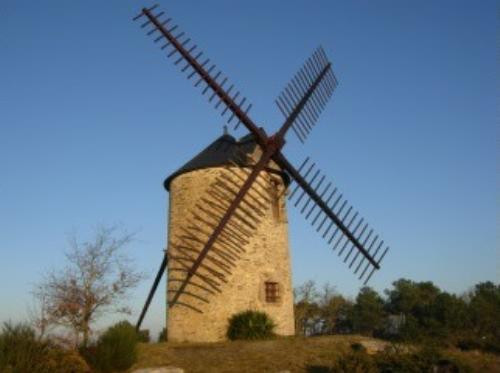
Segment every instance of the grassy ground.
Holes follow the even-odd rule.
[[[340,355],[350,350],[350,345],[355,342],[361,342],[367,346],[369,352],[384,348],[385,342],[358,336],[324,336],[307,338],[294,337],[265,341],[245,342],[241,341],[206,344],[180,344],[168,343],[140,344],[138,363],[131,369],[165,366],[174,366],[182,368],[187,372],[278,372],[284,370],[288,370],[292,372],[317,372],[322,371],[318,367],[330,366]],[[447,354],[469,365],[477,372],[500,372],[500,360],[498,356],[473,352],[447,351]]]

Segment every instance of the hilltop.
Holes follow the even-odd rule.
[[[151,367],[172,366],[182,368],[186,372],[278,372],[282,371],[299,372],[328,372],[328,367],[331,367],[338,358],[352,350],[351,345],[361,343],[370,355],[382,350],[390,343],[381,340],[354,335],[334,335],[332,336],[282,338],[273,340],[261,341],[247,341],[225,342],[206,344],[157,343],[151,344],[141,344],[139,348],[139,359],[131,371],[141,368]],[[462,364],[467,365],[474,371],[489,372],[500,372],[500,356],[474,351],[462,351],[455,349],[449,349],[444,351],[446,357]]]

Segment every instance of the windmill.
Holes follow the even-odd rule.
[[[241,267],[247,249],[265,222],[276,201],[286,195],[289,202],[293,203],[332,249],[365,285],[378,269],[389,248],[335,187],[308,157],[297,169],[283,153],[286,136],[291,130],[301,143],[305,142],[338,83],[324,50],[320,47],[306,61],[275,102],[285,120],[276,133],[269,135],[250,118],[249,111],[252,106],[216,67],[163,11],[157,11],[158,5],[142,9],[133,21],[142,20],[141,26],[160,46],[189,79],[195,78],[194,86],[201,90],[235,129],[243,125],[250,133],[239,141],[226,134],[215,142],[190,163],[165,181],[165,187],[170,189],[173,178],[185,172],[213,167],[213,160],[224,167],[212,174],[204,174],[202,193],[197,193],[196,202],[190,205],[189,218],[179,220],[176,225],[176,241],[166,251],[136,326],[140,327],[160,280],[168,265],[169,271],[168,300],[169,311],[179,323],[182,318],[186,329],[195,323],[196,315],[205,313],[203,307],[217,297],[223,300],[217,304],[226,306],[223,298],[232,299],[223,292],[235,279],[233,273]],[[278,299],[277,282],[266,282],[264,298]],[[185,178],[175,193],[198,187],[191,178]],[[283,314],[293,318],[289,299]],[[182,201],[186,203],[194,197],[181,196]],[[207,316],[201,316],[203,321],[207,325]],[[182,312],[174,311],[180,307]]]

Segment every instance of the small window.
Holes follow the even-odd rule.
[[[275,303],[279,301],[279,284],[276,282],[265,282],[265,298],[266,302],[271,303]]]

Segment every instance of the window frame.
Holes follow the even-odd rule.
[[[265,281],[264,284],[264,296],[266,303],[279,303],[281,299],[280,298],[280,286],[278,282],[276,281]]]

